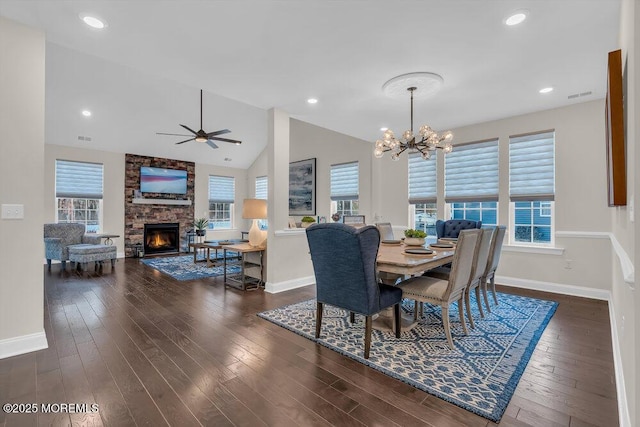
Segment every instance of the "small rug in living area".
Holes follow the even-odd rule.
[[[425,304],[423,317],[411,331],[403,332],[400,339],[396,339],[394,333],[373,330],[370,357],[364,360],[364,316],[356,316],[356,324],[350,324],[348,311],[324,304],[321,338],[315,339],[316,300],[313,299],[263,312],[259,316],[408,384],[495,422],[499,421],[511,398],[541,335],[557,307],[556,302],[498,293],[499,306],[492,305],[492,313],[485,313],[485,319],[480,318],[474,297],[471,303],[476,329],[469,329],[469,335],[464,335],[459,321],[456,303],[450,310],[451,324],[455,350],[449,349],[442,324],[440,307]],[[413,316],[413,301],[404,300],[402,310]]]
[[[212,277],[219,276],[224,274],[224,268],[222,264],[222,259],[218,259],[218,265],[214,267],[207,267],[207,264],[201,256],[198,257],[203,262],[193,263],[193,255],[180,256],[163,257],[143,259],[141,262],[159,271],[168,275],[177,280],[182,281]],[[231,265],[227,267],[227,274],[236,274],[240,272],[241,268],[237,265]]]

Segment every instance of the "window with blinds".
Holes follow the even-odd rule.
[[[61,223],[81,223],[85,225],[87,232],[97,232],[101,230],[103,189],[103,164],[61,160],[56,160],[55,174],[56,210],[56,222]]]
[[[353,215],[358,214],[359,206],[359,166],[358,162],[347,163],[331,165],[330,177],[331,181],[330,196],[332,202],[331,207],[331,212],[343,215]]]
[[[499,168],[498,139],[472,143],[455,146],[453,151],[445,156],[445,199],[446,203],[463,202],[497,202],[499,190]]]
[[[255,199],[261,199],[268,200],[268,176],[262,176],[260,177],[256,177],[255,182]],[[258,225],[261,230],[268,230],[268,219],[258,219]]]
[[[261,199],[268,200],[268,180],[267,176],[263,176],[259,177],[256,177],[255,182],[255,199]]]
[[[554,200],[555,182],[554,131],[549,131],[541,133],[510,137],[509,148],[509,168],[510,198],[511,202],[520,201],[531,201],[538,200],[549,201]]]
[[[509,148],[509,189],[511,205],[510,226],[511,242],[516,244],[553,245],[555,182],[555,135],[553,130],[531,134],[510,137]]]
[[[235,198],[235,177],[215,176],[211,175],[209,178],[209,229],[229,229],[233,228],[233,210]]]
[[[408,165],[409,203],[412,204],[418,204],[435,203],[437,194],[436,159],[424,160],[419,153],[411,153],[408,158],[409,166]]]

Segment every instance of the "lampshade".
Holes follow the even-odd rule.
[[[244,199],[243,204],[243,210],[242,215],[243,219],[267,219],[267,204],[266,200],[262,199]]]

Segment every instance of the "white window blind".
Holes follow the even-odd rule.
[[[410,153],[408,160],[409,164],[408,168],[409,174],[409,204],[435,203],[437,194],[436,167],[436,160],[434,156],[429,160],[424,160],[419,153]]]
[[[359,198],[359,167],[358,162],[352,162],[350,163],[337,164],[331,166],[331,192],[330,197],[332,201],[347,200],[355,200]]]
[[[445,199],[446,203],[473,201],[473,202],[498,201],[499,185],[499,172],[498,139],[493,140],[467,144],[459,146],[454,146],[454,150],[445,156]]]
[[[258,199],[263,199],[267,200],[268,198],[268,180],[267,176],[263,176],[259,177],[256,177],[255,184],[255,198]]]
[[[539,200],[550,201],[554,200],[555,184],[554,131],[547,132],[510,138],[509,150],[510,196],[510,201],[535,201]]]
[[[235,180],[233,177],[215,176],[209,176],[209,201],[216,203],[234,203],[235,195]]]
[[[56,197],[61,198],[72,198],[103,199],[103,164],[56,160]]]

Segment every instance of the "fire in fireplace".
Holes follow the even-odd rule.
[[[179,223],[165,223],[161,224],[144,224],[144,250],[146,255],[157,254],[175,253],[179,252]]]

